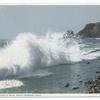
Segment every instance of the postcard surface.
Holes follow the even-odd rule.
[[[0,6],[0,94],[13,93],[17,94],[20,93],[29,93],[33,94],[40,93],[47,94],[45,93],[52,94],[58,93],[63,94],[76,94],[78,93],[83,94],[100,93],[100,5],[91,5],[93,6],[85,5],[84,6],[78,5],[23,5],[25,6],[19,5],[8,5],[10,6],[4,5],[6,6]]]

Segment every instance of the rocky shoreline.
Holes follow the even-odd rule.
[[[96,38],[100,37],[100,22],[96,22],[98,23],[90,23],[85,26],[82,30],[77,33],[79,36],[85,37],[89,37]]]
[[[78,83],[83,83],[87,88],[88,89],[88,93],[100,93],[100,75],[98,76],[93,80],[89,80],[85,82],[81,81]],[[71,86],[72,91],[73,90],[76,90],[80,88],[80,86],[73,86],[73,87],[69,84],[71,83],[65,83],[67,84],[63,87],[68,88]]]
[[[100,93],[100,75],[98,76],[97,76],[95,80],[90,80],[86,82],[85,83],[85,84],[88,89],[89,93]]]

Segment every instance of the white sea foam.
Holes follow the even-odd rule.
[[[0,82],[0,89],[3,89],[15,87],[19,87],[24,85],[21,81],[17,80],[3,80],[1,81]]]
[[[22,33],[24,34],[20,34],[5,47],[1,49],[0,50],[0,78],[9,76],[10,75],[18,75],[16,76],[23,74],[27,75],[28,74],[34,73],[34,71],[40,68],[54,65],[66,63],[72,63],[82,61],[83,59],[87,59],[90,58],[86,55],[84,55],[84,52],[87,52],[83,50],[80,50],[80,46],[76,40],[72,38],[63,39],[63,33],[49,33],[45,36],[37,36],[33,34],[29,33]],[[91,59],[92,59],[95,55],[94,53],[94,56],[92,54]]]
[[[94,52],[96,48],[91,48],[93,49],[86,50],[86,52],[84,48],[83,59],[85,60],[89,60],[98,59],[96,58],[100,57],[100,51],[98,51]]]

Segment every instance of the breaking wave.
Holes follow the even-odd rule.
[[[88,59],[88,56],[83,54],[87,53],[83,50],[81,50],[81,46],[83,46],[83,44],[80,44],[78,39],[73,38],[69,38],[65,39],[63,37],[63,33],[51,33],[44,36],[37,36],[33,34],[29,33],[21,33],[13,40],[7,44],[8,45],[0,49],[0,78],[2,78],[7,77],[11,75],[18,76],[22,74],[23,75],[32,74],[38,69],[42,69],[41,68],[50,66],[54,65],[61,64],[73,63],[81,61],[84,59]]]

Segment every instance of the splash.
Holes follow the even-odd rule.
[[[6,77],[12,75],[17,75],[25,74],[34,73],[34,71],[40,68],[41,68],[54,65],[60,64],[64,64],[77,62],[82,60],[81,57],[82,57],[81,54],[80,47],[76,40],[72,38],[63,39],[63,33],[51,33],[44,36],[37,36],[33,34],[29,33],[22,33],[24,34],[20,34],[5,47],[0,49],[0,77]]]

